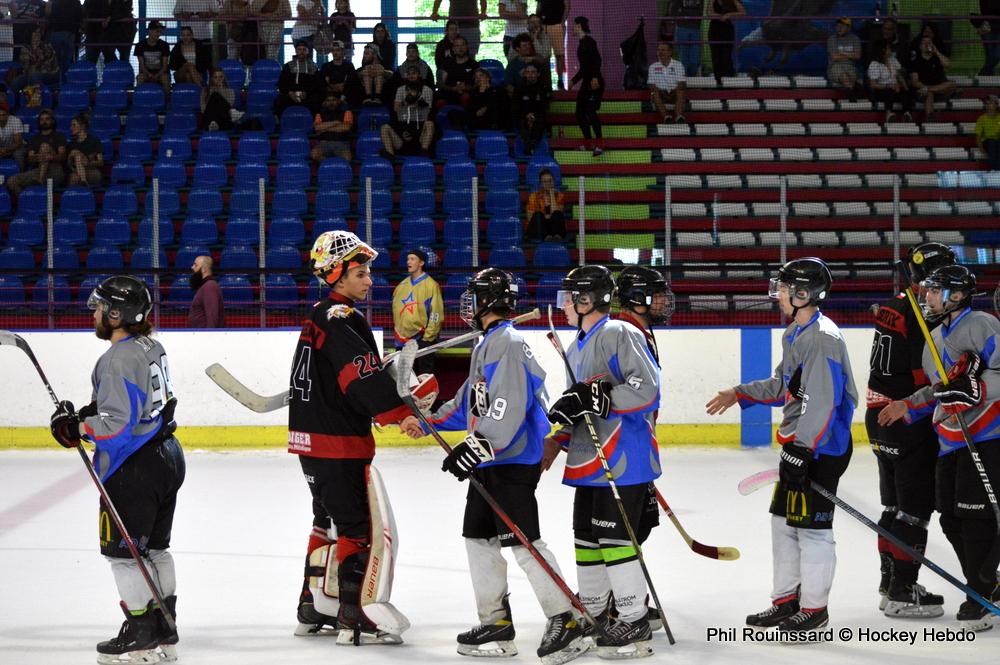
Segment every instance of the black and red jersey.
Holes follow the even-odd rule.
[[[412,413],[398,396],[394,377],[382,368],[381,355],[368,322],[349,299],[331,292],[328,299],[317,303],[302,327],[292,366],[290,386],[288,448],[289,453],[321,458],[343,458],[366,459],[374,456],[375,444],[371,429],[372,419],[380,425],[396,423]]]
[[[870,374],[866,401],[869,408],[882,407],[890,401],[905,398],[927,383],[928,379],[921,368],[921,358],[925,343],[919,324],[905,294],[900,294],[880,306],[875,317],[875,333],[870,358]]]

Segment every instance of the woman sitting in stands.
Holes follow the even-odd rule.
[[[555,178],[550,169],[542,169],[539,173],[539,190],[530,194],[526,210],[529,219],[528,236],[539,241],[553,241],[562,242],[566,233],[564,213],[565,203],[565,195],[556,189]]]
[[[235,92],[229,85],[222,69],[212,69],[209,85],[201,91],[201,108],[202,112],[201,125],[202,129],[227,131],[233,128],[233,123],[231,111],[235,103]]]
[[[210,65],[210,55],[194,38],[192,28],[185,26],[180,29],[180,39],[170,52],[169,67],[174,73],[175,84],[182,83],[189,83],[202,86],[205,74],[208,70]]]

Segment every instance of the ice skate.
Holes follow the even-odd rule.
[[[888,601],[889,588],[891,584],[894,565],[894,560],[891,554],[883,551],[880,555],[880,582],[878,591],[880,596],[880,599],[878,607],[879,611],[885,611]]]
[[[998,622],[999,617],[988,610],[983,606],[977,602],[972,600],[966,600],[961,604],[956,617],[965,629],[977,632],[981,632],[991,630]],[[994,593],[993,602],[997,602],[997,597],[999,594]]]
[[[351,627],[347,627],[340,623],[336,644],[342,646],[360,646],[380,644],[389,645],[403,644],[402,636],[380,630],[371,621],[364,620]]]
[[[142,614],[133,615],[122,602],[121,606],[126,618],[121,627],[117,637],[96,644],[97,662],[103,665],[142,664],[160,663],[161,657],[157,650],[159,643],[159,636],[157,628],[157,618],[152,609],[152,602]]]
[[[746,625],[762,629],[775,627],[783,621],[795,615],[799,610],[799,604],[797,596],[793,594],[776,600],[769,608],[758,613],[746,616]]]
[[[899,588],[891,587],[886,599],[884,610],[885,616],[892,618],[935,618],[944,615],[942,595],[929,593],[922,585],[914,584]]]
[[[586,652],[589,648],[589,644],[584,640],[583,629],[578,619],[570,612],[565,612],[548,619],[545,633],[537,653],[543,665],[558,665],[571,661]]]
[[[171,631],[167,625],[165,618],[161,609],[157,608],[155,612],[157,623],[157,636],[162,662],[173,662],[177,660],[177,645],[179,641],[178,633],[176,629]],[[165,605],[176,623],[176,596],[173,595],[163,598]]]
[[[827,626],[829,622],[829,616],[826,608],[822,608],[817,610],[807,610],[801,609],[793,615],[781,622],[778,626],[778,630],[791,633],[801,633],[819,630]],[[789,640],[788,643],[793,643],[797,644],[802,642],[795,640]]]
[[[619,620],[614,621],[607,631],[609,637],[596,636],[596,644],[599,657],[607,659],[626,659],[647,657],[653,655],[652,642],[652,633],[649,622],[644,617],[636,621],[630,622]]]
[[[300,602],[297,612],[298,625],[293,633],[297,636],[338,636],[337,618],[317,612],[312,602]]]
[[[476,657],[512,657],[518,653],[514,643],[515,633],[508,597],[504,596],[503,601],[504,617],[490,624],[482,624],[458,635],[457,640],[457,652],[462,655]]]

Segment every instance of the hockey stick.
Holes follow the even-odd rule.
[[[90,476],[97,488],[102,500],[138,566],[140,572],[158,605],[171,632],[176,631],[176,624],[172,614],[165,603],[150,575],[133,540],[126,529],[119,514],[95,470],[82,445],[78,444],[76,448]],[[0,330],[0,346],[5,345],[15,346],[23,351],[31,361],[55,405],[59,408],[60,402],[33,352],[27,342],[19,335],[6,331]]]
[[[655,489],[656,498],[662,508],[691,550],[696,553],[705,557],[714,559],[732,561],[740,558],[740,553],[738,549],[734,547],[720,547],[704,545],[690,537],[673,512],[658,489]]]
[[[488,491],[475,477],[470,475],[468,479],[470,483],[488,504],[494,512],[527,550],[564,595],[569,599],[574,608],[580,612],[602,637],[610,639],[606,631],[588,611],[579,599],[538,551],[518,526]],[[447,453],[451,453],[452,449],[425,415],[417,406],[410,392],[409,379],[417,349],[416,341],[410,340],[397,355],[396,366],[396,388],[398,394],[424,428]]]
[[[993,293],[993,302],[994,312],[996,316],[1000,317],[1000,284]]]
[[[765,486],[772,484],[778,481],[779,473],[777,469],[769,469],[754,474],[742,480],[738,485],[738,490],[740,494],[745,496],[750,494]]]
[[[205,374],[225,392],[249,409],[258,413],[272,412],[288,405],[289,395],[288,391],[268,396],[254,392],[236,378],[224,367],[217,362],[205,368]],[[474,340],[482,335],[482,331],[472,331],[437,343],[418,350],[416,358],[427,356],[440,350]],[[540,310],[536,309],[513,318],[512,322],[516,324],[541,318]],[[383,361],[383,365],[394,361],[397,352],[392,352]]]
[[[989,582],[996,580],[995,562],[1000,556],[1000,508],[997,498],[969,429],[964,412],[954,414],[959,425],[989,502],[996,522],[996,530],[991,550],[979,572],[981,580]],[[924,319],[923,314],[913,294],[911,277],[906,261],[899,261],[896,265],[906,283],[905,294],[917,321],[943,385],[949,385],[949,379],[941,360],[940,354]]]
[[[654,586],[644,558],[642,550],[622,500],[615,480],[603,451],[600,440],[589,413],[584,413],[584,420],[589,434],[603,469],[608,485],[611,490],[631,543],[636,552],[638,560],[654,603],[661,616],[664,629],[671,645],[676,644],[670,628],[664,610]],[[546,335],[563,361],[570,380],[575,384],[576,378],[564,350],[556,334],[552,314],[552,306],[548,305],[548,320],[550,331]]]

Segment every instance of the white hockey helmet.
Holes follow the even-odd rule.
[[[310,268],[315,276],[328,285],[333,286],[343,275],[352,263],[360,265],[374,261],[378,255],[377,251],[361,240],[355,234],[342,230],[335,230],[322,233],[317,238],[310,253]]]

